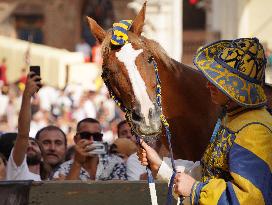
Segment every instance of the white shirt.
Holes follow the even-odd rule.
[[[59,97],[58,91],[54,88],[50,86],[43,86],[39,91],[37,94],[39,96],[40,100],[40,107],[42,110],[51,111],[51,105],[58,101],[58,97]]]
[[[114,135],[111,129],[108,130],[104,130],[103,133],[103,142],[108,143],[106,144],[112,145],[113,143],[117,138],[118,137]]]
[[[109,122],[113,120],[115,117],[115,110],[116,106],[115,102],[111,99],[107,99],[104,101],[104,105],[105,107],[108,111],[107,115],[106,116],[106,117]]]
[[[198,161],[195,162],[186,160],[179,159],[174,161],[178,172],[184,172],[188,174],[197,180],[200,180],[201,178],[202,169],[200,165],[200,162]],[[171,162],[170,158],[164,156],[163,161],[159,169],[157,177],[162,180],[168,182],[169,182],[173,173]]]
[[[6,114],[7,109],[9,100],[9,97],[5,95],[2,95],[0,92],[0,106],[1,104],[0,109],[0,115],[1,117]]]
[[[197,161],[195,162],[186,160],[178,159],[179,160],[175,160],[175,162],[176,168],[178,172],[184,172],[191,176],[197,180],[200,180],[202,171],[202,169],[199,161]],[[171,177],[173,173],[171,162],[170,158],[164,157],[158,172],[157,177],[159,179],[168,182],[168,184],[169,184]],[[184,205],[189,205],[190,203],[190,198],[188,197],[187,196],[183,202]],[[173,191],[173,195],[177,200],[178,198],[178,197]],[[178,199],[178,203],[176,204],[180,204]]]
[[[97,167],[95,180],[103,180],[101,181],[110,180],[127,180],[125,163],[124,165],[123,160],[123,159],[116,155],[111,155],[105,156],[103,157],[99,155],[99,162]],[[61,174],[62,175],[67,176],[69,173],[73,163],[73,160],[69,160],[60,165],[59,169],[54,173],[53,178],[59,178]],[[88,172],[88,171],[81,167],[79,177],[80,180],[87,180],[91,179],[91,177]]]
[[[79,106],[80,99],[84,92],[84,89],[82,85],[81,84],[77,84],[71,83],[72,84],[68,84],[65,89],[65,95],[68,95],[68,93],[71,93],[71,96],[73,100],[73,105],[75,106]]]
[[[19,166],[18,167],[14,161],[13,156],[13,148],[10,155],[10,156],[7,163],[7,174],[6,179],[9,180],[28,180],[41,181],[41,179],[40,175],[30,172],[28,166],[26,162],[26,154],[23,161],[21,165]]]
[[[95,119],[97,115],[97,113],[96,108],[94,104],[91,100],[87,99],[89,100],[86,100],[83,106],[83,108],[86,114],[86,117],[93,118]]]
[[[140,180],[140,175],[143,175],[141,174],[146,173],[146,167],[140,164],[140,162],[136,153],[132,153],[128,158],[126,163],[127,171],[128,180],[131,181]]]

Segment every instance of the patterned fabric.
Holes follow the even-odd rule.
[[[211,143],[208,146],[205,152],[201,161],[201,164],[203,168],[203,173],[202,182],[204,182],[210,179],[215,178],[222,178],[226,180],[227,181],[231,180],[232,178],[229,172],[228,165],[228,155],[231,147],[235,139],[236,135],[228,130],[222,126],[221,127],[219,131],[218,131],[216,139]]]
[[[126,169],[125,165],[122,159],[116,155],[110,155],[104,158],[100,157],[99,162],[97,168],[95,180],[127,180]],[[73,161],[71,160],[67,161],[60,165],[60,168],[55,172],[54,177],[58,177],[59,173],[60,174],[67,176],[72,165]],[[83,168],[81,168],[79,179],[84,180],[90,180],[91,178],[88,172]]]
[[[125,45],[128,41],[128,32],[131,26],[133,21],[131,20],[122,20],[118,23],[114,23],[113,26],[113,32],[111,40],[111,44],[119,46]]]
[[[200,69],[209,81],[210,81],[224,93],[239,104],[245,106],[255,107],[264,105],[266,102],[266,97],[263,88],[261,86],[264,80],[264,76],[266,61],[264,50],[262,46],[257,38],[243,38],[232,41],[224,40],[213,43],[202,48],[198,51],[194,59],[194,63],[198,69]]]
[[[265,108],[257,109],[239,109],[239,113],[229,113],[223,118],[221,126],[214,141],[208,145],[201,161],[203,169],[202,172],[203,174],[201,182],[196,182],[192,188],[191,199],[191,204],[213,205],[218,204],[232,204],[251,205],[260,204],[272,205],[272,156],[271,152],[272,148],[272,116],[267,112]]]

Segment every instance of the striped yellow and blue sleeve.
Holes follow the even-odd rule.
[[[272,168],[272,134],[269,128],[259,124],[253,124],[246,127],[238,133],[236,138],[230,150],[228,162],[230,173],[233,179],[230,181],[226,181],[222,179],[211,179],[205,183],[197,182],[193,185],[191,196],[191,204],[196,205],[196,204],[207,205],[226,205],[230,204],[253,205],[272,205],[272,176],[271,172]]]

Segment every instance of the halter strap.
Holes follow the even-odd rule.
[[[157,64],[154,58],[155,57],[152,57],[148,60],[153,63],[154,68],[156,77],[156,101],[161,111],[161,113],[160,118],[165,129],[165,131],[169,148],[170,155],[172,168],[173,170],[173,174],[172,174],[168,188],[167,199],[166,205],[170,205],[172,204],[173,194],[172,196],[172,191],[174,183],[174,179],[176,174],[176,168],[174,160],[172,147],[171,140],[171,134],[169,124],[164,114],[163,115],[162,105],[161,100],[162,102],[161,95],[161,82],[159,77],[158,68]],[[181,205],[183,201],[183,197],[180,197],[180,203]]]

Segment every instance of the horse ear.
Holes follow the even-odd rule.
[[[131,31],[137,35],[140,36],[142,32],[144,24],[145,18],[146,5],[147,1],[145,1],[145,2],[142,7],[142,8],[134,20],[132,25],[131,27]]]
[[[99,42],[100,43],[102,43],[106,35],[106,33],[104,29],[99,26],[95,20],[87,16],[87,18],[86,16],[89,26],[89,28],[91,32]]]

